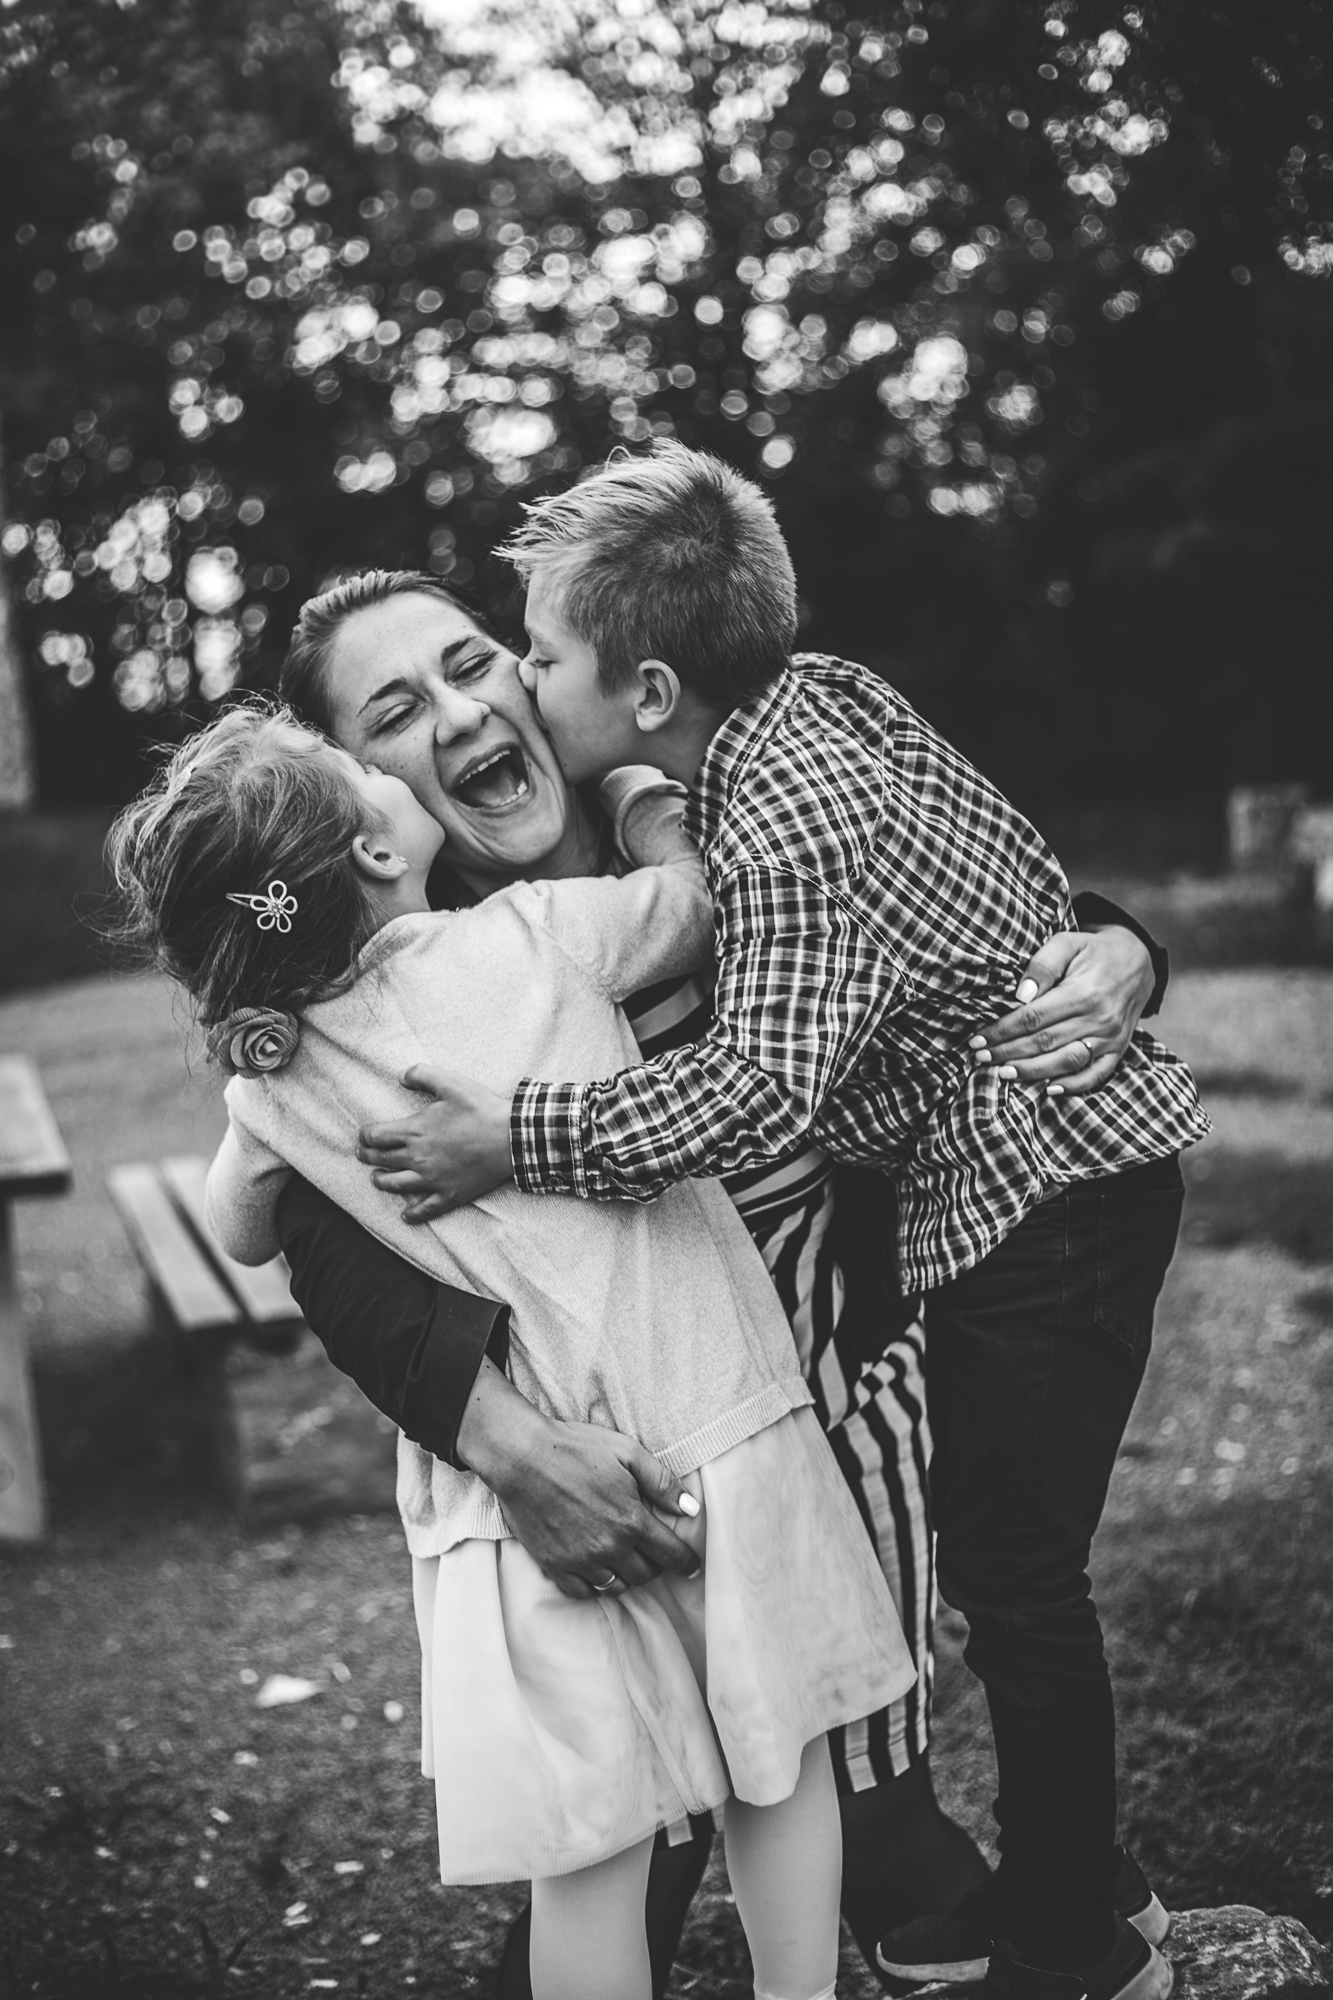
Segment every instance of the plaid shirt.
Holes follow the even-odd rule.
[[[802,655],[764,696],[731,714],[707,750],[685,821],[703,853],[717,912],[717,1014],[704,1040],[597,1084],[521,1083],[512,1104],[511,1145],[517,1184],[527,1191],[648,1200],[684,1175],[730,1173],[786,1151],[807,1135],[836,1158],[890,1174],[899,1188],[899,1256],[904,1290],[929,1290],[981,1259],[1050,1189],[1175,1153],[1209,1130],[1189,1070],[1160,1044],[1138,1033],[1114,1075],[1095,1094],[1054,1099],[974,1066],[967,1044],[977,1022],[1006,1011],[1026,962],[1055,931],[1073,927],[1068,885],[1054,856],[1011,805],[887,685],[855,664]]]

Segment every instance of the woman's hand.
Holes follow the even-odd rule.
[[[977,1063],[992,1066],[1007,1080],[1046,1083],[1048,1096],[1083,1095],[1099,1087],[1118,1065],[1155,983],[1151,956],[1139,938],[1120,926],[1110,926],[1090,933],[1057,933],[1030,963],[1015,995],[1022,1004],[973,1037],[972,1046]]]
[[[599,1425],[560,1422],[542,1415],[488,1359],[479,1373],[456,1440],[458,1457],[496,1493],[514,1536],[565,1594],[578,1597],[612,1593],[653,1579],[665,1569],[684,1577],[698,1569],[698,1555],[659,1516],[687,1519],[699,1509],[692,1495],[636,1440]]]
[[[377,1188],[409,1198],[403,1220],[414,1223],[428,1221],[479,1198],[512,1178],[509,1129],[510,1100],[482,1085],[433,1065],[421,1064],[405,1072],[405,1086],[429,1095],[431,1100],[405,1120],[361,1127],[356,1157],[374,1168],[371,1178]]]

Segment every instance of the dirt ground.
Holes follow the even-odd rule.
[[[195,1412],[168,1354],[148,1330],[140,1278],[103,1185],[114,1161],[210,1149],[222,1125],[214,1084],[182,1060],[168,992],[154,980],[92,980],[0,1003],[0,1046],[36,1057],[76,1163],[71,1197],[22,1205],[16,1235],[51,1483],[54,1532],[42,1548],[0,1556],[0,1992],[81,2000],[134,1996],[483,1994],[517,1891],[444,1891],[433,1878],[433,1797],[417,1773],[418,1670],[402,1534],[386,1515],[246,1535],[213,1496]],[[1162,1032],[1197,1066],[1218,1129],[1192,1159],[1185,1239],[1164,1299],[1150,1374],[1118,1469],[1096,1565],[1119,1693],[1125,1830],[1166,1899],[1178,1905],[1245,1900],[1294,1915],[1333,1940],[1333,1718],[1328,1690],[1333,1564],[1333,974],[1250,971],[1182,974],[1174,983]],[[957,1620],[943,1616],[935,1761],[942,1798],[984,1840],[989,1829],[990,1761],[983,1706],[959,1659]],[[717,1863],[692,1918],[672,1994],[735,2000],[750,1990],[744,1943]],[[293,1707],[256,1709],[256,1687],[274,1672],[309,1677],[321,1692]],[[862,2000],[878,1988],[848,1954],[840,1993]]]

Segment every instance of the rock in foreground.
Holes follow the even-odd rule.
[[[1330,1993],[1329,1970],[1319,1946],[1305,1927],[1291,1917],[1271,1916],[1251,1906],[1235,1905],[1175,1913],[1163,1950],[1175,1969],[1173,2000],[1288,2000],[1308,2000],[1308,1996]]]

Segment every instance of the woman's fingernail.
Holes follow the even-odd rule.
[[[1017,1072],[1016,1068],[1010,1065],[1005,1065],[998,1069],[996,1073],[1002,1080],[1010,1081],[1017,1080]]]
[[[1051,1098],[1061,1098],[1065,1093],[1064,1086],[1057,1083],[1053,1083],[1047,1087],[1047,1096]]]
[[[978,1034],[970,1039],[968,1046],[974,1050],[984,1050],[986,1047],[985,1036]]]
[[[974,1061],[979,1066],[989,1065],[993,1060],[993,1055],[991,1051],[983,1046],[982,1048],[975,1050]]]
[[[1024,979],[1017,988],[1016,997],[1020,1004],[1026,1004],[1036,998],[1038,991],[1037,983],[1031,979]]]
[[[682,1492],[679,1496],[678,1505],[681,1512],[691,1518],[697,1517],[701,1511],[699,1502],[689,1492]]]

